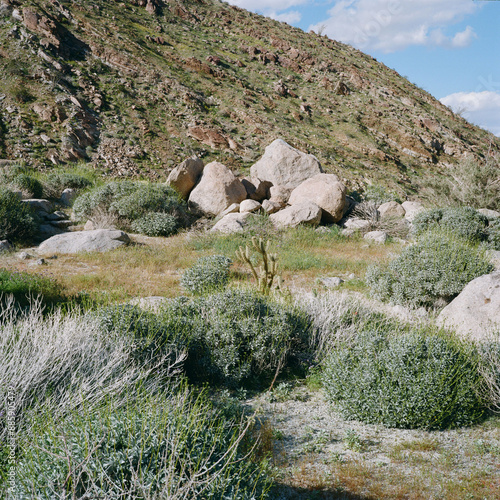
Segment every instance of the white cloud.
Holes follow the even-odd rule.
[[[353,45],[361,49],[374,49],[389,52],[402,49],[412,45],[440,46],[458,48],[467,46],[475,36],[474,30],[469,26],[462,31],[447,35],[444,31],[477,10],[479,6],[470,0],[336,0],[334,5],[328,12],[329,17],[309,28],[316,31],[321,27],[330,37]]]
[[[484,128],[490,131],[495,135],[500,136],[500,92],[490,91],[484,91],[480,92],[462,92],[451,94],[439,100],[444,104],[456,112],[460,112],[467,120]]]
[[[289,24],[292,25],[299,22],[302,18],[301,12],[293,10],[295,11],[289,11],[284,13],[278,14],[274,12],[266,15],[278,21],[284,22]]]
[[[288,8],[309,3],[309,0],[268,0],[270,1],[262,0],[229,0],[229,3],[254,12],[262,12],[267,15],[288,9]]]

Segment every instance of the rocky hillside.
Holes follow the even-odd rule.
[[[206,162],[217,159],[238,172],[245,172],[262,154],[265,146],[280,137],[301,150],[316,155],[326,172],[337,173],[352,190],[374,181],[410,194],[417,191],[421,182],[436,174],[446,174],[447,166],[469,156],[482,162],[486,156],[500,152],[500,140],[460,118],[426,92],[371,57],[342,43],[259,16],[215,0],[94,0],[90,2],[63,0],[0,0],[0,158],[22,160],[40,169],[67,162],[90,161],[111,176],[145,176],[162,179],[178,162],[195,153]]]

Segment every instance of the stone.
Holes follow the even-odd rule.
[[[239,213],[240,211],[240,204],[238,203],[233,203],[226,209],[219,214],[218,217],[222,217],[221,218],[230,213]]]
[[[354,229],[345,228],[341,230],[341,235],[345,237],[349,237],[352,236],[358,232]]]
[[[204,164],[202,160],[198,158],[189,158],[173,169],[168,176],[166,183],[176,190],[184,199],[188,198],[190,193],[200,179],[204,168]]]
[[[73,253],[97,251],[102,252],[118,248],[129,243],[130,239],[128,235],[122,231],[117,230],[97,229],[98,230],[73,232],[56,235],[43,242],[38,248],[38,253],[42,254],[63,253],[73,254]]]
[[[247,198],[260,202],[269,197],[269,190],[272,186],[271,182],[262,180],[257,178],[253,178],[249,179],[243,177],[242,182],[247,192]]]
[[[327,277],[323,278],[319,278],[321,279],[319,280],[324,286],[328,288],[332,288],[340,286],[344,281],[339,277]]]
[[[500,212],[494,210],[488,209],[478,209],[477,211],[489,218],[495,218],[500,217]]]
[[[88,220],[85,224],[83,230],[85,231],[89,231],[97,229],[97,228],[92,220]]]
[[[32,258],[32,254],[31,256],[28,252],[25,251],[23,251],[18,254],[18,258],[21,260],[27,260],[31,258]]]
[[[240,212],[243,213],[253,213],[259,210],[260,209],[262,205],[257,201],[249,199],[245,199],[247,200],[243,200],[240,204]]]
[[[239,203],[245,199],[247,195],[246,189],[243,185],[226,166],[218,162],[211,162],[205,166],[200,180],[189,196],[189,202],[190,206],[203,212],[209,215],[217,215],[234,203]]]
[[[346,229],[353,230],[358,230],[367,229],[370,227],[371,223],[370,221],[362,219],[356,218],[350,218],[346,220],[345,220],[344,224],[343,224]]]
[[[405,218],[410,222],[412,222],[415,216],[419,213],[425,210],[424,206],[419,202],[406,201],[402,203],[402,207],[405,211]]]
[[[295,188],[307,179],[315,175],[323,172],[319,160],[314,156],[300,151],[294,148],[281,139],[277,139],[265,148],[265,153],[250,169],[252,177],[256,177],[262,180],[268,181],[274,185],[281,185]]]
[[[402,205],[395,201],[390,201],[379,205],[378,210],[381,218],[388,217],[405,217],[406,212]]]
[[[217,222],[210,230],[210,232],[230,233],[243,232],[245,226],[248,218],[252,214],[248,213],[231,213],[226,215]]]
[[[312,202],[322,209],[322,221],[325,223],[332,223],[340,221],[343,215],[346,201],[346,186],[340,181],[336,175],[330,174],[320,173],[306,180],[293,190],[290,196],[288,203],[292,205],[308,202]]]
[[[369,240],[371,240],[377,243],[383,244],[387,241],[388,235],[383,231],[369,231],[371,232],[367,232],[364,236],[364,239]]]
[[[9,252],[13,251],[13,247],[12,246],[8,240],[1,240],[0,243],[0,253]]]
[[[459,295],[441,311],[437,319],[438,325],[455,330],[459,335],[479,340],[488,336],[492,329],[498,332],[500,328],[500,271],[496,271],[490,274],[481,276],[469,282]]]
[[[269,194],[270,196],[269,201],[279,205],[283,209],[287,204],[291,193],[293,189],[285,186],[279,185],[273,185],[269,190]]]
[[[53,206],[51,202],[47,200],[43,199],[24,199],[26,200],[22,200],[22,202],[27,204],[34,210],[38,212],[44,212],[48,213],[52,212],[53,208]]]
[[[66,233],[66,231],[60,228],[53,226],[50,222],[45,224],[41,224],[38,229],[37,233],[37,237],[38,241],[46,240],[54,236]]]
[[[283,207],[281,204],[274,202],[270,200],[264,200],[262,203],[262,209],[268,214],[272,214],[277,212]]]
[[[71,206],[78,195],[78,191],[76,189],[70,188],[65,188],[62,193],[59,201],[64,205],[67,206]]]
[[[56,211],[54,212],[47,215],[49,216],[46,216],[46,220],[51,221],[57,221],[68,220],[68,217],[64,212],[60,211]]]
[[[277,228],[292,227],[296,227],[301,224],[308,225],[317,226],[321,219],[322,209],[312,202],[306,202],[304,203],[300,203],[286,208],[269,216],[271,221]]]

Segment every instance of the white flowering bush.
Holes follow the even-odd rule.
[[[383,330],[366,330],[357,337],[356,341],[332,352],[324,363],[323,380],[326,396],[344,418],[392,427],[416,429],[440,429],[470,425],[481,419],[486,411],[484,402],[478,395],[481,379],[478,368],[478,357],[474,347],[450,338],[413,331],[402,334],[389,333]]]
[[[395,303],[406,304],[417,306],[432,306],[439,298],[449,302],[462,291],[466,284],[477,277],[491,272],[494,267],[485,257],[484,251],[453,234],[437,232],[427,232],[414,244],[404,249],[402,253],[385,267],[373,266],[367,270],[366,281],[373,295],[381,300],[389,300]]]
[[[229,280],[229,272],[232,260],[222,255],[214,255],[212,256],[202,257],[196,261],[194,265],[183,273],[181,277],[181,284],[184,289],[190,292],[194,295],[202,295],[216,291],[220,291],[226,288]]]
[[[146,214],[138,219],[133,221],[131,225],[132,230],[138,233],[148,236],[156,237],[160,236],[167,237],[176,233],[178,222],[176,217],[168,213],[156,212],[152,212]]]

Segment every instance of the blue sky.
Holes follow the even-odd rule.
[[[500,136],[500,0],[228,0],[232,4],[283,21],[307,31],[312,30],[326,34],[331,38],[348,43],[366,52],[429,92],[473,123],[481,126]]]

